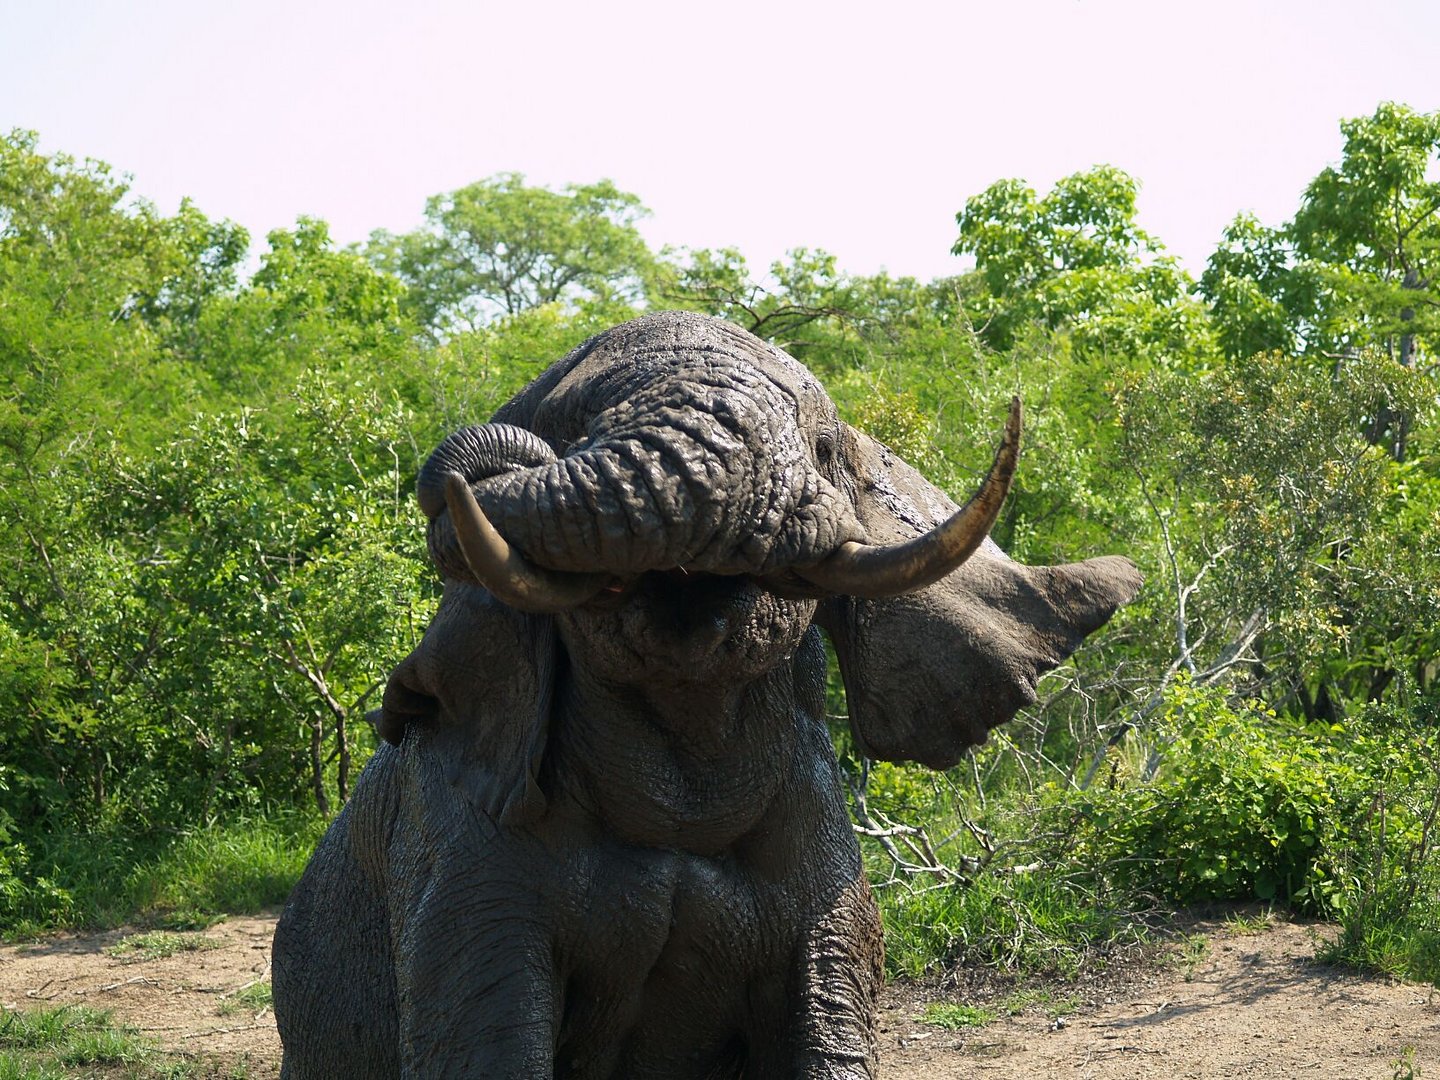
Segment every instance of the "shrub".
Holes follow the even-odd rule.
[[[1345,842],[1362,786],[1360,776],[1334,743],[1336,733],[1304,727],[1256,701],[1233,706],[1218,690],[1197,688],[1182,682],[1170,691],[1147,779],[1073,797],[1088,826],[1081,842],[1087,855],[1122,887],[1151,891],[1167,901],[1183,904],[1222,900],[1280,900],[1306,912],[1334,911],[1344,886],[1338,881],[1338,851]]]

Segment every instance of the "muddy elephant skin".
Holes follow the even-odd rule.
[[[441,606],[418,648],[393,671],[376,724],[385,740],[322,841],[283,913],[272,953],[274,1000],[287,1078],[454,1077],[667,1080],[872,1077],[883,944],[824,719],[825,632],[841,664],[857,743],[873,756],[946,767],[1032,699],[1035,683],[1136,592],[1140,577],[1120,556],[1034,569],[1012,561],[985,538],[1015,464],[1018,405],[990,476],[967,507],[958,507],[883,446],[844,424],[811,373],[784,353],[721,320],[672,311],[648,316],[598,335],[555,364],[486,423],[451,435],[422,469],[417,486],[433,558],[447,580]]]

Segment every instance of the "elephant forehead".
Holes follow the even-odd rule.
[[[807,431],[834,424],[834,407],[810,371],[784,352],[725,321],[687,312],[663,312],[621,325],[590,340],[567,359],[568,370],[553,384],[535,409],[532,429],[547,439],[568,443],[583,436],[599,416],[637,398],[653,401],[667,393],[678,399],[707,387],[714,392],[710,404],[722,399],[725,392],[764,396],[766,408],[783,407],[791,421]]]

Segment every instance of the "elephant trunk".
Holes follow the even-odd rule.
[[[678,568],[720,574],[762,574],[799,562],[812,563],[862,533],[848,503],[816,473],[796,422],[794,401],[759,373],[719,373],[697,365],[647,387],[593,419],[587,438],[558,460],[537,437],[506,425],[486,425],[452,436],[427,462],[417,486],[423,508],[431,518],[432,554],[444,572],[485,580],[502,565],[512,577],[517,567],[512,554],[484,537],[515,545],[533,567],[565,574],[629,579],[647,571]],[[460,475],[484,525],[477,523],[460,491],[453,490],[445,513],[446,478]],[[456,529],[465,519],[468,545]],[[491,569],[482,574],[477,559]]]
[[[564,610],[589,600],[604,584],[596,575],[558,573],[535,567],[507,545],[479,512],[468,485],[503,473],[540,467],[556,459],[549,445],[529,431],[503,423],[467,427],[449,436],[429,457],[417,476],[417,498],[430,523],[426,540],[433,560],[445,576],[485,583],[497,597],[519,609],[538,613]]]
[[[506,472],[543,465],[556,460],[556,455],[549,445],[530,431],[513,425],[492,423],[467,427],[450,435],[434,450],[418,474],[416,486],[417,498],[428,520],[433,521],[446,509],[446,477],[454,472],[470,482],[474,482]]]

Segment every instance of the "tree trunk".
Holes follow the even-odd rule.
[[[339,709],[335,714],[335,729],[337,744],[338,763],[337,768],[337,788],[338,800],[342,805],[348,801],[349,787],[349,778],[351,766],[351,754],[348,742],[347,718],[345,709]]]
[[[317,712],[312,716],[310,738],[310,755],[312,788],[318,808],[322,814],[328,816],[330,812],[330,806],[324,783],[324,761],[322,752],[324,732],[323,716]]]

